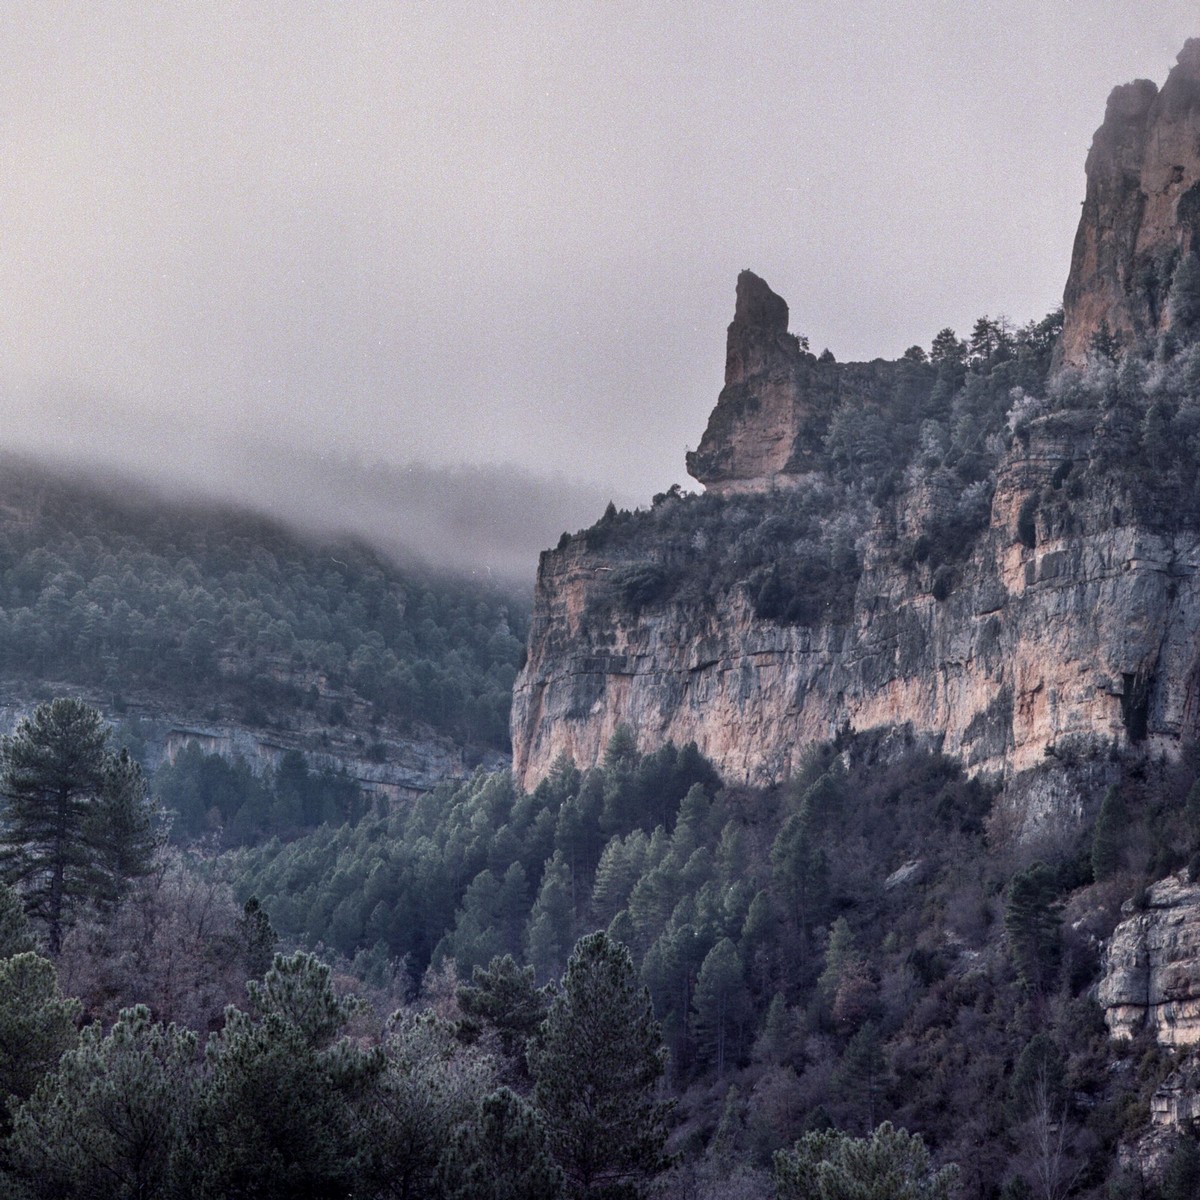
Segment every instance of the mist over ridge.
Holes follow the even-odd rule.
[[[403,566],[471,578],[521,590],[531,587],[539,553],[567,533],[593,524],[611,498],[624,505],[625,498],[551,472],[539,475],[517,465],[496,463],[433,464],[368,461],[361,456],[273,442],[245,431],[193,429],[183,417],[136,418],[110,405],[107,420],[80,420],[88,408],[65,392],[28,408],[11,407],[4,449],[46,469],[134,499],[247,510],[281,522],[303,535],[355,538]]]

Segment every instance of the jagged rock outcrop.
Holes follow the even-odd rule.
[[[993,361],[983,350],[926,364],[918,354],[896,363],[844,364],[814,357],[787,331],[788,307],[757,275],[741,273],[728,340],[725,386],[688,468],[708,488],[706,518],[670,520],[670,495],[654,511],[602,523],[541,556],[527,663],[517,681],[511,722],[517,781],[530,788],[562,753],[583,767],[598,761],[618,724],[629,724],[643,749],[694,741],[730,782],[769,784],[789,777],[814,742],[888,727],[1006,781],[1021,833],[1086,813],[1104,770],[1046,771],[1057,762],[1101,761],[1112,747],[1141,746],[1170,755],[1200,732],[1200,514],[1183,518],[1193,482],[1159,494],[1169,409],[1150,415],[1151,401],[1096,381],[1093,393],[1034,401],[1017,383],[1044,389],[1051,349],[1026,346],[1026,363],[1045,355],[1033,378],[1013,344]],[[1089,191],[1067,292],[1067,329],[1056,351],[1059,361],[1078,362],[1103,323],[1120,336],[1148,338],[1178,309],[1181,265],[1200,245],[1200,46],[1190,41],[1162,92],[1144,83],[1117,90],[1089,160]],[[821,528],[774,517],[785,508],[812,515],[824,509]],[[1145,264],[1169,262],[1172,268],[1150,288]],[[781,546],[775,567],[762,566],[772,538]],[[1177,463],[1176,482],[1194,478],[1193,466]],[[1200,262],[1197,258],[1196,322],[1200,325]]]
[[[1195,257],[1200,250],[1200,39],[1189,39],[1162,89],[1144,79],[1113,89],[1104,121],[1096,133],[1087,160],[1087,191],[1064,296],[1064,327],[1058,355],[1063,364],[1082,365],[1093,355],[1093,339],[1105,328],[1121,348],[1151,349],[1159,336],[1174,327],[1195,336],[1198,268]]]
[[[1136,912],[1132,903],[1125,905],[1126,916],[1114,932],[1107,951],[1104,976],[1098,989],[1098,999],[1113,1038],[1131,1038],[1148,1026],[1160,1044],[1178,1047],[1200,1044],[1200,884],[1190,883],[1182,874],[1159,881],[1146,891],[1144,905]],[[1183,1094],[1190,1090],[1181,1081],[1173,1094],[1164,1093],[1159,1123],[1169,1123],[1180,1104],[1193,1105],[1194,1101]]]
[[[728,329],[725,384],[698,449],[687,454],[688,473],[716,492],[761,491],[788,485],[804,470],[807,447],[804,434],[816,410],[830,407],[830,398],[813,371],[816,360],[789,329],[789,307],[760,277],[745,269],[737,279],[735,315]]]

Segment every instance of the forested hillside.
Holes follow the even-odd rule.
[[[132,698],[155,698],[186,714],[283,729],[300,722],[365,730],[384,719],[410,731],[431,730],[470,745],[506,750],[510,690],[524,647],[528,602],[520,595],[391,563],[360,544],[305,539],[270,521],[230,509],[191,507],[118,483],[99,485],[66,480],[31,462],[0,458],[0,685],[16,696],[61,684],[90,688],[116,714]]]
[[[531,985],[557,979],[579,934],[601,928],[628,947],[663,1028],[671,1089],[681,1100],[677,1138],[687,1149],[690,1195],[769,1195],[771,1155],[808,1131],[829,1126],[862,1135],[885,1119],[924,1136],[940,1160],[961,1164],[961,1196],[1159,1194],[1129,1182],[1115,1161],[1116,1142],[1143,1127],[1151,1093],[1173,1066],[1151,1042],[1113,1048],[1095,997],[1102,943],[1139,880],[1182,868],[1200,839],[1193,759],[1172,768],[1132,761],[1122,770],[1097,833],[1058,830],[1035,844],[1012,844],[995,788],[967,777],[948,759],[869,738],[817,750],[801,774],[780,790],[723,789],[691,748],[638,756],[626,730],[611,743],[602,766],[582,774],[564,760],[530,796],[515,791],[508,775],[483,775],[432,794],[406,814],[239,853],[229,862],[238,896],[258,895],[282,934],[353,961],[355,972],[379,986],[394,986],[397,955],[412,988],[425,970],[494,974],[503,954],[530,965]],[[1052,1121],[1056,1143],[1038,1142]],[[1055,1192],[1037,1191],[1049,1172]]]

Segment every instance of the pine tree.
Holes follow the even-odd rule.
[[[110,1033],[103,1037],[99,1025],[89,1026],[27,1104],[18,1111],[7,1150],[12,1173],[35,1200],[57,1200],[64,1195],[86,1200],[122,1200],[145,1197],[160,1200],[183,1200],[194,1195],[189,1154],[199,1084],[195,1033],[154,1024],[146,1007],[124,1010]]]
[[[628,950],[600,932],[579,939],[542,1030],[541,1044],[530,1053],[530,1065],[536,1081],[535,1099],[548,1131],[551,1148],[565,1176],[568,1195],[574,1198],[633,1197],[642,1195],[652,1178],[670,1163],[664,1151],[670,1105],[655,1099],[654,1091],[665,1070],[665,1055],[647,991],[639,987]]]
[[[132,881],[149,873],[155,852],[160,842],[155,826],[148,793],[148,786],[140,764],[123,749],[118,754],[106,756],[100,793],[90,811],[84,835],[93,852],[97,878],[95,898],[101,907],[113,907],[125,897]]]
[[[519,967],[510,954],[490,961],[487,968],[475,967],[470,984],[461,986],[457,993],[458,1004],[465,1017],[460,1028],[465,1040],[474,1040],[485,1029],[494,1030],[502,1054],[517,1078],[527,1079],[526,1060],[526,1044],[537,1032],[546,1015],[548,1003],[546,990],[536,987],[534,967]]]
[[[776,1193],[779,1200],[841,1200],[852,1196],[856,1200],[948,1200],[953,1195],[960,1171],[953,1164],[934,1171],[928,1151],[919,1135],[912,1135],[885,1122],[865,1138],[855,1138],[839,1131],[806,1134],[791,1151],[778,1151],[774,1158]]]
[[[562,1174],[548,1152],[544,1128],[535,1110],[519,1096],[506,1087],[484,1097],[477,1119],[461,1127],[443,1156],[438,1173],[443,1195],[448,1200],[556,1200],[562,1193]]]
[[[49,961],[31,952],[23,952],[0,960],[0,1133],[8,1132],[12,1108],[32,1095],[38,1081],[58,1063],[60,1057],[76,1040],[75,1022],[80,1010],[79,1000],[61,998],[53,965]]]
[[[1054,870],[1045,863],[1037,862],[1014,875],[1010,885],[1004,920],[1014,963],[1023,982],[1031,990],[1040,991],[1049,983],[1058,964],[1060,949],[1059,918],[1054,906],[1057,896],[1057,880]]]
[[[369,1090],[384,1066],[381,1053],[362,1049],[343,1036],[346,1023],[360,1006],[354,999],[340,998],[333,992],[329,966],[302,952],[286,957],[280,954],[262,982],[249,984],[251,1006],[260,1019],[231,1007],[226,1010],[224,1028],[206,1044],[207,1077],[199,1108],[201,1195],[214,1197],[254,1196],[260,1200],[291,1200],[298,1196],[347,1196],[353,1194],[360,1147],[357,1132],[356,1101]]]
[[[1103,798],[1094,829],[1091,851],[1091,862],[1094,879],[1098,882],[1107,879],[1117,871],[1121,860],[1121,835],[1127,823],[1128,817],[1124,802],[1116,785],[1110,787]]]
[[[39,706],[0,746],[0,795],[5,803],[0,839],[0,879],[18,889],[29,914],[45,923],[50,952],[56,955],[61,948],[63,931],[72,912],[87,900],[104,909],[116,905],[125,894],[131,881],[149,870],[156,843],[142,769],[123,751],[115,756],[107,749],[109,731],[97,710],[74,699],[59,699]]]
[[[713,947],[702,964],[693,1001],[695,1030],[698,1044],[714,1067],[719,1078],[723,1077],[730,1057],[735,1056],[740,1046],[741,1034],[750,1012],[750,998],[745,984],[743,964],[731,939],[725,937]]]
[[[63,927],[73,907],[95,894],[100,876],[95,848],[88,841],[93,811],[104,788],[108,734],[97,711],[74,699],[58,699],[38,707],[0,747],[0,792],[6,802],[3,830],[0,834],[0,868],[4,881],[19,888],[29,913],[46,923],[50,952],[56,955],[61,948]]]

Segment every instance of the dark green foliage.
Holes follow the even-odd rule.
[[[665,1052],[647,993],[639,985],[628,950],[599,932],[580,939],[572,956],[558,994],[551,1004],[538,1044],[530,1053],[530,1066],[536,1082],[535,1098],[546,1125],[550,1147],[565,1176],[567,1196],[592,1199],[643,1196],[648,1185],[670,1163],[664,1152],[670,1106],[655,1097],[655,1088],[664,1071]]]
[[[192,1154],[200,1079],[194,1033],[151,1023],[149,1010],[141,1006],[123,1012],[108,1036],[96,1025],[90,1026],[18,1114],[6,1154],[11,1179],[23,1185],[26,1195],[41,1200],[152,1200],[188,1200],[195,1195],[195,1164]]]
[[[296,1197],[349,1197],[353,1194],[359,1149],[355,1103],[384,1069],[382,1056],[339,1037],[356,1006],[334,995],[328,966],[307,955],[279,956],[261,984],[251,986],[251,1000],[260,1020],[236,1009],[227,1009],[225,1027],[207,1043],[208,1078],[198,1104],[198,1157],[202,1195],[290,1200]]]
[[[34,951],[37,947],[26,912],[18,894],[10,887],[0,883],[0,959],[5,959],[17,954]]]
[[[149,873],[160,838],[150,800],[148,786],[140,765],[124,748],[117,753],[107,755],[100,792],[88,815],[84,836],[93,853],[93,861],[100,880],[95,900],[101,908],[112,908],[124,899],[134,881]]]
[[[744,1037],[744,1030],[751,1012],[750,996],[744,980],[744,966],[733,941],[727,937],[717,942],[704,959],[698,976],[693,1004],[695,1033],[698,1046],[705,1059],[713,1064],[718,1078],[723,1077],[728,1065],[736,1064]]]
[[[1122,836],[1128,821],[1128,815],[1119,788],[1114,785],[1108,789],[1102,801],[1094,828],[1091,852],[1091,866],[1094,879],[1099,882],[1108,878],[1118,870],[1121,860]]]
[[[1161,1200],[1193,1200],[1200,1192],[1200,1146],[1193,1135],[1182,1135],[1169,1160],[1162,1180]]]
[[[497,1082],[488,1062],[457,1040],[453,1026],[428,1012],[418,1015],[398,1014],[391,1020],[383,1048],[383,1070],[357,1104],[359,1158],[356,1194],[387,1200],[439,1200],[445,1183],[460,1186],[469,1164],[450,1150],[456,1145],[465,1150],[468,1127],[478,1122],[485,1096],[495,1091]],[[502,1155],[505,1147],[493,1145],[488,1148]],[[537,1171],[530,1182],[538,1182]]]
[[[266,974],[273,962],[278,935],[256,897],[252,896],[244,903],[242,916],[238,920],[236,931],[248,975],[253,978]]]
[[[1183,255],[1174,273],[1169,300],[1169,309],[1173,330],[1185,335],[1194,333],[1200,323],[1200,256],[1194,251]]]
[[[492,1031],[498,1043],[499,1049],[510,1069],[518,1077],[527,1079],[526,1046],[538,1031],[546,1015],[549,999],[548,990],[537,988],[533,967],[520,967],[511,955],[491,960],[486,968],[478,966],[473,971],[471,983],[458,988],[457,1000],[464,1017],[459,1035],[472,1042],[486,1031]]]
[[[357,821],[367,810],[370,802],[358,783],[344,771],[327,765],[313,770],[304,755],[292,749],[283,754],[277,767],[257,776],[240,755],[230,762],[219,755],[204,752],[196,743],[187,743],[171,763],[162,765],[154,777],[155,793],[172,819],[171,836],[176,842],[187,842],[203,834],[214,834],[223,845],[254,844],[272,835],[289,837],[324,824],[338,826]]]
[[[7,883],[18,888],[28,913],[45,925],[51,954],[59,952],[66,923],[77,908],[89,901],[103,907],[118,902],[133,879],[148,872],[155,842],[141,770],[124,752],[114,757],[108,750],[109,731],[97,710],[71,698],[40,705],[0,747],[0,795],[5,800],[0,838],[0,874]]]
[[[774,1158],[776,1193],[780,1200],[890,1200],[950,1200],[960,1176],[956,1165],[935,1169],[922,1139],[885,1122],[865,1138],[853,1138],[842,1132],[807,1133],[790,1151],[779,1151]]]
[[[75,1022],[81,1009],[78,1000],[61,998],[52,963],[31,952],[20,952],[0,960],[0,1134],[9,1132],[13,1107],[32,1095],[39,1080],[56,1066],[61,1055],[76,1042]]]
[[[98,489],[56,479],[11,458],[0,460],[0,501],[14,517],[0,522],[0,676],[24,680],[56,679],[109,692],[148,695],[257,724],[294,724],[299,713],[335,724],[349,706],[366,719],[385,719],[400,727],[427,726],[469,743],[507,749],[510,691],[525,643],[526,598],[465,582],[440,581],[398,568],[360,545],[310,543],[260,518],[211,509],[172,507],[159,501],[121,500]]]
[[[405,959],[415,981],[436,953],[455,958],[463,975],[499,955],[519,956],[528,948],[544,980],[560,969],[578,931],[607,837],[673,823],[683,797],[698,785],[700,795],[718,783],[714,770],[690,745],[678,750],[669,745],[643,757],[621,738],[606,764],[583,775],[565,762],[530,796],[516,796],[509,774],[478,774],[464,783],[446,784],[390,817],[364,817],[354,826],[327,827],[282,846],[275,840],[233,858],[239,898],[256,895],[281,936],[329,946],[350,958],[378,946],[392,959]]]
[[[520,1097],[507,1088],[502,1088],[484,1098],[477,1119],[461,1128],[442,1158],[439,1180],[445,1200],[554,1200],[562,1194],[562,1174],[548,1152],[545,1131],[535,1110]]]
[[[1056,906],[1060,890],[1056,872],[1044,862],[1038,862],[1014,875],[1009,887],[1004,919],[1011,954],[1018,973],[1027,987],[1040,992],[1050,985],[1058,965],[1061,950],[1059,917]]]

